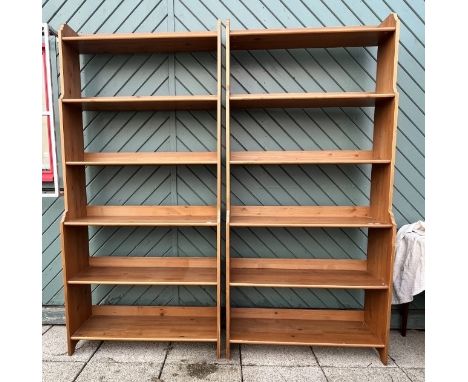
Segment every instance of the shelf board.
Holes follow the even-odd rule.
[[[94,206],[86,206],[86,216],[80,217],[66,217],[64,224],[70,226],[217,226],[217,211],[216,206]]]
[[[364,311],[340,310],[283,309],[232,308],[231,313],[231,343],[250,344],[312,345],[325,346],[356,347],[384,347],[384,343],[380,340],[378,336],[372,333],[364,320]]]
[[[335,288],[358,289],[388,289],[388,285],[371,274],[367,270],[367,262],[363,260],[308,259],[231,258],[230,286],[235,287],[280,287],[303,288]]]
[[[160,33],[143,33],[121,34],[97,34],[73,36],[62,37],[62,41],[80,53],[85,54],[102,54],[106,53],[117,54],[142,53],[153,53],[199,51],[216,51],[217,47],[217,32],[211,31],[204,31],[202,32],[182,32]]]
[[[379,221],[369,215],[369,207],[365,206],[356,206],[352,207],[344,206],[231,206],[229,221],[229,225],[233,227],[344,227],[352,227],[389,228],[393,226],[390,218],[386,221]]]
[[[188,165],[203,164],[208,165],[213,164],[217,164],[217,152],[89,152],[85,152],[82,160],[73,160],[65,162],[68,165],[84,165],[88,166],[93,165]]]
[[[230,106],[234,109],[257,108],[310,108],[333,107],[359,107],[374,106],[379,102],[394,99],[394,93],[354,92],[329,92],[327,93],[270,93],[248,94],[232,94],[230,97]]]
[[[337,150],[333,151],[253,151],[231,152],[231,156],[230,163],[236,165],[256,164],[260,165],[273,164],[387,164],[391,162],[390,159],[382,159],[374,158],[373,151],[343,150]]]
[[[217,104],[217,95],[188,95],[184,96],[129,96],[107,97],[88,97],[72,99],[73,98],[62,98],[62,104],[78,107],[84,110],[109,111],[125,111],[164,110],[204,110],[215,109]]]
[[[90,257],[88,267],[72,277],[68,280],[68,284],[102,284],[125,285],[217,285],[216,258],[212,257],[180,257],[176,258],[160,257],[122,257],[106,256],[104,257]]]
[[[217,342],[216,307],[179,307],[135,306],[108,306],[93,306],[91,315],[70,337],[74,340],[114,340],[137,341],[182,341]]]
[[[283,49],[306,48],[358,47],[373,46],[377,46],[383,40],[395,32],[396,27],[366,26],[357,26],[353,27],[334,27],[316,28],[284,29],[246,30],[234,30],[230,32],[230,38],[231,50]]]

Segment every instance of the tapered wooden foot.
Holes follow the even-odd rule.
[[[226,344],[226,359],[228,359],[228,361],[231,357],[230,347],[230,343],[228,341]]]
[[[217,359],[220,359],[221,357],[221,344],[219,342],[218,340],[216,352]]]
[[[74,340],[68,339],[68,355],[70,356],[74,354],[78,340]]]
[[[388,346],[387,346],[383,348],[377,348],[377,350],[379,354],[380,359],[383,364],[383,365],[387,365],[388,359]]]

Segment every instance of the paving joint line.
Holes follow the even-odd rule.
[[[243,375],[243,369],[242,356],[241,349],[242,345],[241,344],[237,345],[239,346],[239,356],[240,370],[241,382],[244,382]],[[230,346],[229,344],[228,346]]]
[[[103,341],[100,341],[99,345],[97,346],[95,350],[92,354],[90,358],[86,361],[84,363],[82,367],[79,371],[75,377],[72,381],[72,382],[76,382],[76,381],[81,374],[84,369],[88,364],[89,362],[94,356],[98,350],[99,350],[103,343]]]
[[[323,376],[324,376],[326,381],[329,382],[329,380],[322,367],[319,362],[318,358],[315,353],[312,346],[309,346],[309,347],[316,362],[318,366],[322,372]]]
[[[42,336],[48,332],[54,325],[49,325],[49,327],[46,331],[42,333]]]
[[[158,379],[161,379],[162,373],[165,366],[166,361],[169,353],[172,348],[172,342],[169,342],[167,347],[166,350],[165,356],[158,375]]]
[[[413,382],[413,380],[404,369],[398,366],[398,370],[399,368],[406,376],[411,382]]]

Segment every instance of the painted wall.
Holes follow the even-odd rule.
[[[398,73],[400,100],[394,198],[394,213],[399,226],[424,218],[424,2],[399,0],[375,1],[236,0],[226,1],[195,0],[85,1],[48,0],[43,2],[43,20],[57,30],[62,23],[67,23],[78,33],[103,33],[214,30],[217,19],[231,18],[232,29],[301,27],[378,24],[391,12],[397,12],[402,22]],[[232,60],[232,92],[370,91],[375,87],[376,48],[323,49],[234,52]],[[299,110],[253,110],[235,111],[232,116],[232,145],[234,150],[370,149],[372,139],[373,108],[330,108]],[[215,53],[181,53],[174,55],[82,55],[82,95],[87,96],[190,94],[215,93]],[[234,168],[232,182],[232,204],[259,205],[356,205],[368,203],[370,166],[305,166],[250,166]],[[215,149],[215,113],[199,112],[85,112],[84,131],[86,151],[199,151]],[[200,204],[215,204],[215,169],[209,166],[131,167],[95,167],[87,170],[88,201],[92,204]],[[368,231],[359,229],[237,229],[233,234],[233,257],[364,258]],[[209,228],[108,228],[90,229],[90,247],[92,255],[147,256],[214,256],[215,231]],[[355,308],[362,304],[362,292],[346,290],[315,290],[246,288],[233,291],[233,306],[252,306]],[[215,288],[104,286],[95,286],[93,297],[95,303],[142,304],[215,304]],[[63,305],[63,295],[58,225],[63,211],[63,199],[43,199],[43,305]],[[419,315],[409,325],[422,327],[424,299],[421,295],[413,305]],[[53,62],[54,100],[58,97],[56,62]],[[52,54],[55,58],[58,52],[52,46]]]

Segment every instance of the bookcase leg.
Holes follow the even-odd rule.
[[[70,356],[74,354],[78,340],[73,340],[68,337],[67,341],[68,343],[68,355]]]
[[[388,361],[388,345],[383,348],[377,348],[381,362],[386,366]]]
[[[228,359],[228,361],[231,357],[230,347],[230,343],[227,342],[226,345],[226,359]]]
[[[221,345],[219,340],[217,343],[216,349],[216,353],[217,359],[220,359],[221,357]]]

